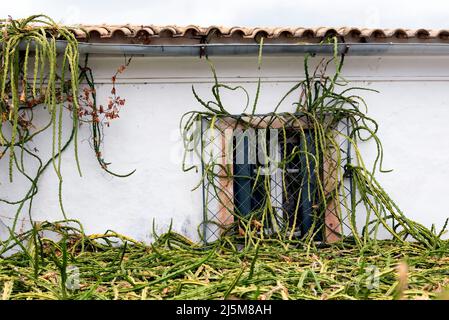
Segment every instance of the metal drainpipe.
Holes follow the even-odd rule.
[[[152,45],[130,44],[88,43],[79,42],[79,52],[83,53],[113,55],[121,55],[125,54],[139,56],[168,57],[198,57],[205,54],[209,56],[253,56],[258,55],[259,49],[259,44],[203,44],[181,45]],[[337,45],[338,53],[346,51],[347,55],[360,56],[444,56],[449,55],[449,44],[436,43],[341,43]],[[334,54],[334,44],[301,44],[263,44],[263,55],[286,56],[291,56],[308,54],[317,55],[330,55]],[[63,51],[66,45],[66,41],[57,41],[57,50]],[[25,48],[25,44],[21,45]]]

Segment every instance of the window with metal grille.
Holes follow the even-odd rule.
[[[339,238],[342,231],[342,207],[347,208],[347,204],[342,200],[351,195],[347,186],[343,182],[342,168],[336,168],[332,150],[323,154],[316,154],[315,137],[316,132],[300,117],[263,115],[247,117],[224,117],[213,121],[214,138],[204,134],[202,141],[203,153],[210,156],[203,165],[203,170],[207,178],[203,183],[204,213],[203,234],[205,241],[211,241],[220,236],[223,231],[238,223],[239,219],[262,216],[264,210],[271,210],[271,219],[265,220],[265,232],[270,233],[280,230],[287,230],[297,238],[303,237],[308,233],[313,233],[315,240],[319,241]],[[203,119],[202,123],[203,131],[211,128],[209,119]],[[339,149],[346,155],[350,153],[344,150],[344,140]],[[323,202],[323,197],[330,198]],[[321,188],[317,182],[321,181]]]

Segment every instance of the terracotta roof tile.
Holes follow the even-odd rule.
[[[329,36],[338,36],[348,42],[444,42],[449,41],[449,30],[443,29],[438,30],[426,29],[405,29],[401,28],[391,29],[344,27],[337,28],[325,27],[310,28],[298,27],[280,27],[270,28],[256,27],[252,28],[235,26],[235,27],[216,26],[202,27],[195,25],[190,25],[183,27],[175,25],[160,26],[150,25],[81,25],[70,28],[80,41],[99,42],[142,43],[146,44],[157,43],[200,43],[209,42],[213,43],[228,42],[258,42],[262,36],[266,42],[318,42]]]

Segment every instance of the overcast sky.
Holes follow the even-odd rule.
[[[11,16],[15,18],[25,17],[32,14],[41,13],[47,14],[59,22],[70,24],[82,23],[87,24],[97,24],[101,23],[118,24],[126,23],[137,24],[176,24],[181,25],[196,24],[204,26],[212,25],[271,26],[336,26],[376,27],[387,28],[401,27],[412,28],[449,28],[449,0],[429,0],[423,1],[407,0],[333,0],[223,0],[219,1],[207,0],[187,0],[183,1],[167,0],[160,1],[150,0],[83,0],[73,1],[51,0],[0,0],[0,11],[2,17]]]

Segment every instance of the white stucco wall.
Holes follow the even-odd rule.
[[[112,229],[140,240],[151,241],[153,219],[159,232],[165,230],[173,218],[173,229],[195,238],[196,228],[202,217],[201,191],[190,192],[199,180],[199,174],[182,172],[180,161],[181,143],[179,135],[179,121],[183,113],[200,107],[192,95],[191,88],[192,83],[201,95],[210,98],[211,75],[206,62],[197,58],[149,58],[135,57],[128,69],[118,80],[117,90],[119,95],[126,98],[126,104],[120,114],[120,119],[113,121],[110,128],[105,128],[104,158],[112,162],[110,169],[123,173],[136,168],[136,174],[124,179],[112,177],[99,168],[88,141],[89,129],[85,125],[80,130],[79,149],[83,178],[78,177],[72,149],[65,152],[63,166],[64,188],[63,199],[68,217],[80,220],[89,234]],[[361,92],[368,104],[369,114],[378,121],[380,128],[379,134],[385,148],[385,167],[395,171],[378,176],[387,191],[408,216],[429,226],[433,223],[440,228],[449,214],[444,200],[449,191],[449,127],[447,123],[449,116],[449,57],[347,57],[343,75],[354,84],[378,90],[381,93]],[[224,82],[243,85],[253,94],[259,73],[263,81],[258,112],[271,111],[282,95],[303,75],[302,57],[290,58],[264,57],[261,71],[257,71],[257,58],[214,58],[219,77]],[[38,220],[56,220],[62,218],[58,203],[57,191],[58,185],[54,171],[50,167],[39,182],[40,191],[33,204],[33,219]],[[105,102],[110,90],[110,77],[118,66],[124,62],[122,57],[91,57],[90,63],[95,73],[100,101]],[[0,193],[8,195],[11,199],[26,187],[25,181],[16,175],[16,183],[10,184],[6,179],[7,165],[2,160]],[[6,233],[4,224],[9,225],[15,209],[0,203],[0,233],[3,238]],[[242,93],[226,94],[224,101],[231,111],[239,113],[244,101]],[[41,155],[49,154],[40,142],[51,141],[51,135],[35,139]],[[368,159],[375,153],[374,145],[367,143],[361,146]],[[28,213],[24,210],[19,228],[27,228]],[[292,110],[287,101],[282,110]],[[29,162],[30,168],[35,164]]]

